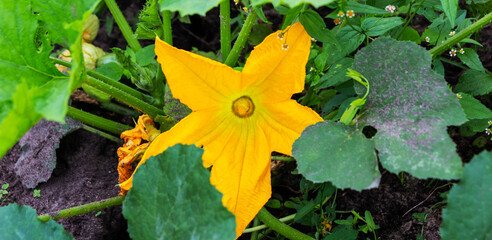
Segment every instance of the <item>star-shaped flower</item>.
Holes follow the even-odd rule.
[[[238,237],[271,196],[270,158],[272,151],[291,155],[292,145],[306,127],[323,120],[316,112],[297,103],[291,96],[303,90],[305,81],[305,68],[310,50],[311,38],[300,23],[296,23],[280,34],[283,38],[278,38],[280,31],[271,34],[251,52],[242,71],[237,71],[223,64],[195,54],[175,48],[157,38],[155,47],[159,62],[166,77],[173,96],[192,109],[192,113],[182,120],[170,130],[160,135],[152,142],[139,165],[151,156],[159,154],[177,143],[198,145],[205,150],[202,157],[204,168],[212,166],[210,182],[223,194],[222,202],[236,217],[236,233]],[[123,188],[130,189],[132,178],[122,184]]]

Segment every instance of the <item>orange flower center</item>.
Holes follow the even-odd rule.
[[[246,96],[242,96],[234,101],[232,106],[232,110],[235,115],[241,118],[245,118],[250,116],[253,114],[255,107],[250,97]]]

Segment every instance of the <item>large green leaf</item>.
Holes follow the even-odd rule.
[[[208,0],[204,1],[188,0],[159,0],[160,8],[161,11],[167,10],[180,12],[181,16],[197,14],[205,17],[206,12],[215,7],[222,1],[220,0]]]
[[[210,172],[203,167],[201,158],[203,150],[194,146],[187,146],[179,144],[169,148],[163,153],[150,158],[141,166],[134,176],[133,185],[127,196],[123,205],[123,213],[128,222],[128,231],[133,240],[142,239],[235,239],[235,216],[222,206],[221,195],[210,183]]]
[[[488,240],[492,239],[492,152],[483,152],[473,158],[471,162],[464,167],[463,177],[460,182],[454,185],[449,194],[447,207],[443,211],[442,217],[443,219],[440,230],[443,240],[480,239]]]
[[[299,172],[307,179],[316,183],[330,181],[339,188],[349,188],[357,190],[361,190],[370,187],[372,183],[378,180],[380,176],[378,169],[378,164],[373,141],[368,139],[358,130],[351,126],[346,126],[345,124],[326,121],[307,127],[300,138],[295,141],[293,145],[293,156],[296,158]]]
[[[460,78],[458,83],[455,87],[455,91],[460,92],[464,92],[474,96],[489,94],[492,90],[492,75],[489,71],[484,72],[472,69],[465,72]]]
[[[33,1],[33,7],[28,0],[21,0],[17,1],[0,1],[0,45],[5,47],[0,48],[0,110],[0,157],[32,126],[43,117],[49,120],[63,122],[67,107],[67,102],[72,90],[79,86],[84,71],[80,40],[82,33],[84,21],[90,14],[97,1],[70,1],[62,2],[53,0],[45,1]],[[70,78],[60,74],[49,60],[49,55],[53,48],[48,38],[53,39],[55,43],[70,47],[73,57],[72,75]],[[67,10],[67,6],[71,6],[71,10]],[[38,18],[43,22],[38,24]]]
[[[363,108],[359,124],[370,125],[377,129],[377,134],[374,138],[381,162],[385,168],[394,173],[406,171],[419,178],[428,178],[455,179],[460,177],[462,171],[461,160],[455,151],[455,146],[446,131],[448,125],[459,125],[467,120],[455,94],[450,91],[443,77],[434,72],[431,68],[431,55],[423,48],[412,42],[401,42],[388,38],[379,38],[366,47],[359,51],[354,60],[353,69],[361,73],[370,81],[370,93]],[[365,93],[365,87],[359,86],[355,89],[360,95]]]
[[[361,27],[364,31],[365,34],[369,36],[377,36],[381,35],[394,28],[403,24],[403,20],[399,17],[379,18],[372,17],[365,19],[362,23]]]
[[[25,239],[26,240],[53,240],[74,239],[71,235],[67,234],[62,225],[50,220],[47,222],[43,222],[38,219],[35,210],[27,206],[20,206],[14,203],[4,207],[0,207],[0,239],[19,240]]]
[[[336,1],[334,0],[251,0],[251,4],[254,6],[262,5],[266,3],[271,3],[276,7],[282,4],[288,5],[290,7],[294,7],[302,3],[305,3],[310,4],[316,8],[318,8],[329,4]]]
[[[457,15],[458,4],[458,0],[441,0],[441,4],[444,11],[446,15],[450,22],[452,28],[454,28],[455,24],[456,15]]]

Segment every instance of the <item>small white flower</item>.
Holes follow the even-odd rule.
[[[393,13],[394,13],[394,12],[396,9],[396,7],[392,5],[387,5],[385,8],[385,10],[390,12]]]
[[[309,71],[312,72],[315,70],[314,66],[313,68],[312,66]]]
[[[281,40],[283,40],[284,34],[283,32],[279,32],[278,34],[277,32],[277,38]]]
[[[314,38],[311,38],[311,41],[316,42],[318,41]]]
[[[463,96],[459,93],[456,94],[456,95],[458,99],[461,99],[462,97]]]
[[[289,46],[285,43],[283,44],[282,45],[282,50],[288,50]]]
[[[425,41],[429,43],[430,41],[430,37],[426,36],[425,39]]]
[[[455,35],[455,31],[451,31],[449,34],[449,36],[454,36]]]
[[[460,54],[464,54],[465,52],[463,48],[462,48],[459,50]]]
[[[353,18],[355,15],[354,11],[352,10],[348,10],[347,13],[346,13],[349,18]]]
[[[485,132],[488,136],[489,135],[492,133],[491,129],[487,128],[486,127]]]
[[[489,120],[488,123],[490,125],[492,125],[492,120]]]
[[[346,15],[342,12],[340,12],[336,15],[339,17],[343,17]]]
[[[450,56],[452,57],[456,56],[456,50],[455,49],[451,49],[449,52]]]

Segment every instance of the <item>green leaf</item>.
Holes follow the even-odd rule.
[[[155,53],[155,47],[154,43],[143,48],[138,50],[135,54],[135,57],[136,63],[140,65],[141,66],[145,66],[155,62],[155,60],[154,62],[156,56]]]
[[[352,0],[350,1],[348,1],[346,7],[347,10],[353,10],[356,14],[360,13],[371,14],[382,14],[386,15],[390,13],[389,12],[383,9],[374,7],[369,5],[359,3]]]
[[[33,7],[28,0],[21,0],[17,1],[0,1],[0,13],[2,17],[0,21],[0,46],[9,46],[0,49],[0,120],[0,157],[31,127],[42,118],[63,122],[67,107],[67,103],[72,90],[79,86],[85,70],[81,48],[81,39],[84,22],[89,16],[98,1],[71,1],[65,3],[58,1],[33,1]],[[48,38],[64,46],[69,46],[73,56],[72,76],[69,78],[61,74],[48,59],[53,47]],[[71,11],[67,11],[66,6],[75,6]],[[38,19],[43,22],[38,24]],[[48,9],[44,8],[49,5]]]
[[[54,240],[69,239],[75,239],[65,231],[62,225],[50,220],[47,222],[43,222],[38,219],[35,210],[27,206],[20,206],[16,203],[14,203],[0,208],[0,231],[0,239],[8,239],[45,240],[50,239]]]
[[[461,93],[461,99],[459,99],[459,102],[465,113],[467,118],[470,119],[492,119],[492,111],[472,96],[467,94]]]
[[[361,110],[364,114],[359,119],[359,124],[373,126],[378,130],[374,140],[382,165],[391,172],[396,173],[406,171],[418,178],[428,178],[455,179],[461,176],[461,159],[454,150],[455,146],[446,131],[448,125],[459,125],[467,120],[455,94],[450,91],[443,77],[434,72],[431,68],[431,55],[423,48],[412,42],[401,42],[388,38],[378,38],[369,45],[358,52],[354,60],[353,69],[359,72],[369,80],[370,90],[366,103]],[[357,83],[356,90],[359,95],[366,93],[366,88]]]
[[[457,54],[458,58],[466,65],[472,69],[480,71],[485,71],[484,67],[483,67],[482,63],[479,58],[478,54],[473,49],[469,48],[463,48],[464,52],[462,55],[458,50]]]
[[[253,6],[257,6],[262,5],[268,3],[272,3],[274,7],[277,7],[283,4],[284,4],[292,8],[297,6],[302,3],[310,4],[316,8],[318,8],[329,4],[333,2],[335,2],[335,0],[252,0],[250,1]]]
[[[454,185],[449,194],[447,207],[443,211],[442,217],[443,219],[440,229],[441,234],[443,240],[465,239],[491,239],[492,235],[491,231],[492,227],[492,160],[492,152],[484,152],[474,157],[471,162],[464,166],[463,176],[460,182]]]
[[[119,63],[115,62],[110,62],[101,66],[96,69],[96,72],[100,73],[110,78],[116,80],[114,81],[119,81],[121,78],[123,74],[123,69]]]
[[[155,39],[156,36],[163,38],[164,34],[162,26],[162,21],[160,17],[158,9],[157,0],[147,0],[146,4],[140,13],[138,18],[139,22],[138,21],[136,32],[135,30],[135,35],[137,39]]]
[[[454,28],[455,26],[455,21],[457,13],[458,5],[458,0],[441,0],[441,3],[443,10],[448,18],[451,24],[451,28]]]
[[[455,92],[464,92],[469,94],[473,96],[484,95],[490,93],[492,90],[492,75],[489,71],[484,72],[471,69],[465,72],[460,78],[458,83],[455,87]]]
[[[259,18],[264,22],[268,24],[274,24],[268,20],[265,15],[261,6],[255,6],[253,9],[253,11],[255,11]]]
[[[312,10],[308,9],[299,15],[299,20],[306,30],[310,36],[322,42],[331,43],[336,42],[336,38],[331,31],[327,29],[322,17],[316,12]]]
[[[285,30],[288,26],[292,24],[292,22],[296,19],[303,8],[303,5],[301,4],[299,5],[298,5],[289,9],[285,15],[284,20],[282,26],[282,30]]]
[[[361,45],[365,38],[365,34],[362,34],[363,30],[359,26],[355,25],[351,27],[350,26],[346,26],[339,30],[336,36],[338,40],[338,42],[343,43],[344,47],[342,48],[343,50],[343,54],[341,55],[345,56],[351,53],[355,50]]]
[[[373,141],[368,139],[354,127],[339,123],[326,121],[307,127],[301,135],[294,143],[292,152],[297,161],[299,172],[307,179],[316,183],[331,181],[337,188],[349,188],[357,190],[361,190],[370,187],[372,183],[378,180],[380,175]]]
[[[187,146],[179,144],[167,149],[164,153],[151,157],[141,166],[134,176],[133,185],[128,194],[123,205],[123,213],[128,222],[128,231],[133,239],[235,239],[235,216],[222,206],[221,195],[210,183],[210,172],[203,167],[201,158],[203,150],[194,146]]]
[[[398,40],[403,41],[405,41],[406,40],[415,42],[416,44],[420,44],[421,42],[420,36],[418,32],[414,29],[410,27],[407,26],[403,31]]]
[[[328,87],[337,85],[341,83],[345,82],[351,78],[346,76],[347,68],[351,67],[353,62],[353,58],[344,58],[332,65],[331,65],[327,73],[326,73],[321,77],[320,81],[316,87],[314,88],[317,90]]]
[[[209,0],[205,1],[187,0],[159,0],[160,7],[160,11],[169,10],[172,12],[180,12],[181,16],[197,14],[203,16],[211,9],[217,6],[222,0]]]
[[[362,23],[361,27],[364,31],[366,35],[371,36],[377,36],[381,35],[394,28],[403,24],[403,20],[399,17],[380,18],[370,17],[371,18],[366,18]]]

